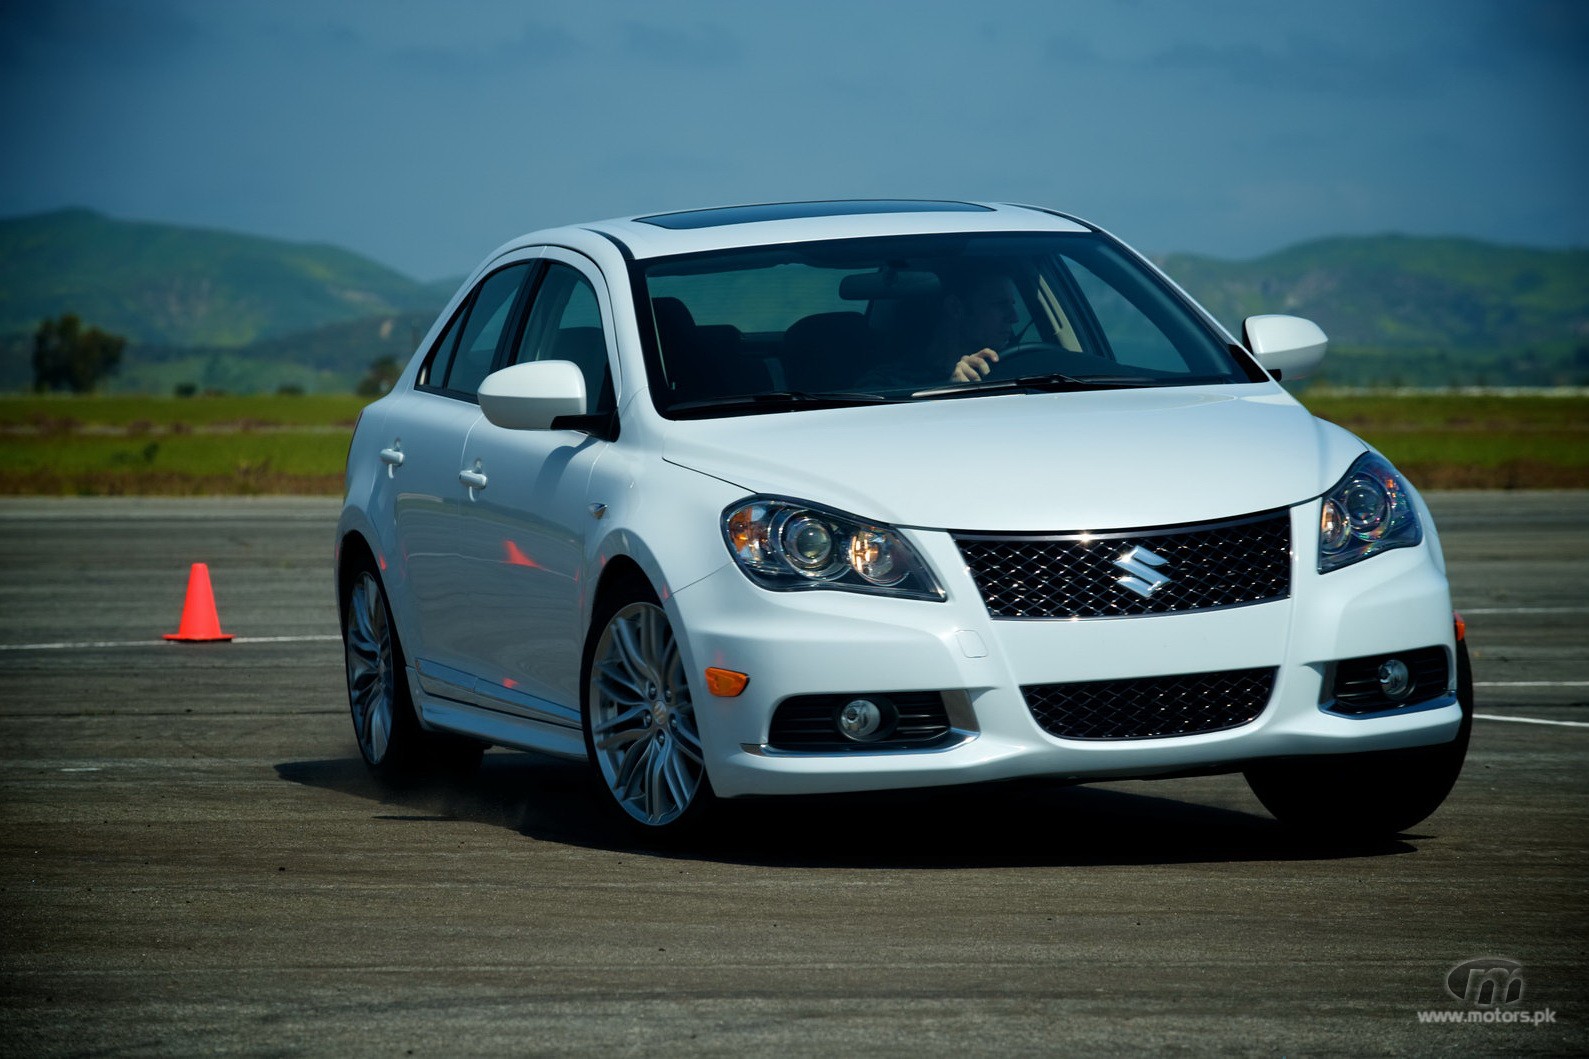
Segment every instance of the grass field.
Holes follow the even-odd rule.
[[[68,495],[340,493],[349,435],[365,399],[351,396],[147,397],[0,397],[0,495]],[[1346,426],[1382,451],[1421,488],[1589,488],[1589,396],[1396,395],[1304,394],[1301,398],[1315,414]]]
[[[1499,488],[1589,488],[1589,396],[1574,392],[1561,395],[1427,394],[1302,394],[1301,399],[1314,414],[1346,427],[1379,449],[1421,489]]]
[[[352,427],[367,399],[348,395],[307,395],[299,396],[139,397],[0,397],[0,495],[61,495],[336,494],[341,491],[343,468]]]

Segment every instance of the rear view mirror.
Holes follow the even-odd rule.
[[[568,361],[538,361],[508,366],[488,375],[479,387],[478,396],[482,412],[491,423],[509,429],[538,430],[551,428],[553,420],[560,416],[582,416],[587,408],[584,376],[577,365]]]
[[[1327,336],[1315,323],[1306,319],[1284,315],[1259,315],[1246,318],[1243,327],[1246,345],[1263,367],[1278,379],[1282,377],[1289,381],[1308,377],[1322,360],[1327,346]]]
[[[933,272],[887,268],[879,271],[847,275],[841,279],[839,291],[841,299],[853,301],[870,301],[886,299],[909,299],[936,296],[941,292],[941,280]]]

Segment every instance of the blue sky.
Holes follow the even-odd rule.
[[[507,237],[538,227],[636,212],[789,198],[940,197],[1032,202],[1077,212],[1145,249],[1248,258],[1317,236],[1390,232],[1468,236],[1537,246],[1589,246],[1589,4],[1570,0],[1333,0],[1329,3],[1014,0],[768,3],[677,0],[668,3],[349,0],[0,0],[0,217],[81,204],[117,216],[340,244],[424,280],[460,275]]]

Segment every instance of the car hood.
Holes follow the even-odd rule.
[[[1130,528],[1200,521],[1288,506],[1324,493],[1366,447],[1349,433],[1313,417],[1279,387],[1249,385],[966,398],[668,423],[663,458],[746,489],[819,503],[870,519],[903,526],[1000,531]]]

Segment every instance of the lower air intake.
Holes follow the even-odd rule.
[[[1230,729],[1252,722],[1264,711],[1273,691],[1277,670],[1268,668],[1132,679],[1035,685],[1022,688],[1031,715],[1046,732],[1060,738],[1080,740],[1122,740],[1172,737]]]

